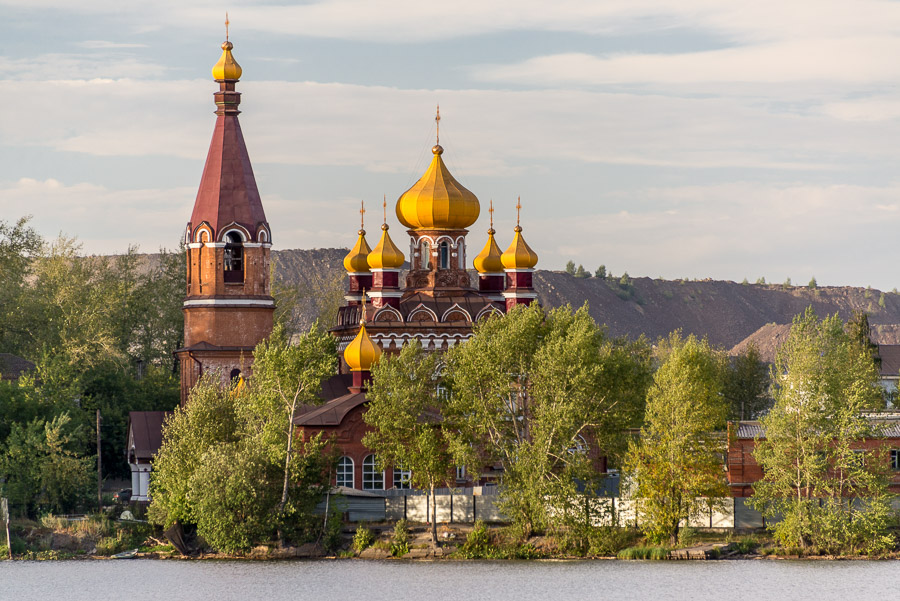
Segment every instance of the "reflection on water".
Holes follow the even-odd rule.
[[[897,562],[758,561],[654,562],[591,561],[587,562],[373,562],[360,560],[283,562],[187,561],[132,560],[121,561],[0,562],[0,601],[177,601],[382,600],[434,599],[438,601],[513,600],[667,600],[682,601],[713,600],[836,600],[893,598],[900,583],[900,566]]]

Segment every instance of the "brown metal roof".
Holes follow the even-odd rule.
[[[173,413],[169,411],[150,411],[144,412],[134,411],[129,413],[129,424],[128,428],[130,445],[126,452],[130,454],[134,448],[134,458],[139,461],[149,461],[158,451],[162,443],[162,425],[168,415]]]
[[[34,363],[16,355],[5,353],[0,353],[0,379],[5,380],[14,381],[18,380],[21,375],[32,371],[36,368]]]
[[[295,418],[293,423],[298,426],[329,427],[339,426],[350,411],[366,402],[365,393],[351,393],[334,399]]]
[[[879,412],[866,414],[870,423],[881,428],[881,435],[886,438],[900,438],[900,412]],[[765,431],[758,421],[742,421],[737,423],[736,433],[737,439],[742,439],[765,438]]]
[[[252,241],[257,242],[257,226],[267,222],[237,115],[218,115],[190,222],[192,229],[196,228],[204,221],[209,223],[218,239],[220,229],[234,222],[244,227],[249,231]]]
[[[900,376],[900,345],[879,345],[879,353],[881,360],[880,373],[882,377],[896,377]]]

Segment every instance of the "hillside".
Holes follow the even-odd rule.
[[[900,295],[871,289],[848,287],[793,287],[785,289],[780,285],[741,284],[727,281],[673,281],[634,277],[631,284],[623,287],[616,280],[578,279],[565,273],[539,270],[535,275],[535,286],[543,306],[555,307],[568,303],[577,308],[588,301],[592,316],[600,323],[605,323],[613,335],[645,336],[655,339],[679,328],[685,332],[707,337],[715,345],[729,350],[752,336],[764,351],[774,335],[784,331],[769,324],[789,324],[794,316],[811,304],[820,316],[837,313],[846,320],[855,309],[867,311],[877,343],[900,344]],[[347,251],[340,249],[273,251],[277,277],[288,285],[300,287],[306,313],[313,312],[313,297],[317,294],[335,294],[343,269],[341,262]],[[304,323],[313,315],[304,315]]]

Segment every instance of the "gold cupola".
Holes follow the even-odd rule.
[[[219,60],[212,69],[213,78],[218,81],[227,80],[239,80],[243,71],[240,66],[235,60],[232,54],[233,44],[228,39],[228,31],[229,21],[226,12],[226,40],[222,45],[223,52]]]
[[[367,243],[365,236],[366,232],[364,228],[364,216],[365,210],[362,202],[360,211],[361,217],[361,227],[358,233],[358,238],[356,244],[345,257],[343,263],[345,268],[348,273],[369,273],[368,256],[371,250]]]
[[[369,253],[367,261],[369,269],[398,269],[402,267],[405,261],[404,255],[394,243],[390,237],[388,231],[389,227],[386,222],[386,199],[382,204],[385,212],[385,220],[382,226],[382,236],[374,250]]]
[[[494,238],[495,231],[493,227],[493,209],[491,200],[489,211],[490,215],[490,227],[488,231],[488,239],[486,244],[482,251],[476,256],[473,262],[475,268],[480,274],[493,273],[500,273],[502,276],[503,267],[502,258],[502,253]]]
[[[432,149],[433,159],[422,177],[408,190],[399,197],[396,206],[396,214],[399,221],[405,226],[411,229],[465,229],[476,221],[480,213],[480,206],[477,197],[457,181],[448,170],[441,157],[443,150],[439,143],[439,129],[436,144]],[[436,120],[439,128],[440,114],[438,109]]]
[[[344,351],[344,359],[352,372],[370,371],[371,367],[380,359],[382,352],[379,346],[372,341],[367,332],[364,319],[360,324],[360,328],[358,334],[348,345]]]
[[[502,254],[501,259],[503,267],[508,270],[533,269],[538,261],[538,255],[529,247],[521,233],[522,229],[519,223],[519,212],[521,208],[520,197],[517,203],[517,224],[514,230],[515,234],[512,242],[505,252]]]

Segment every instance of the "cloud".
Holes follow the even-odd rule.
[[[68,80],[111,79],[152,76],[163,77],[169,69],[153,60],[139,59],[130,55],[102,53],[49,53],[25,58],[13,58],[6,56],[0,56],[0,71],[5,79],[40,81]]]
[[[81,42],[75,44],[76,46],[89,49],[113,49],[136,48],[144,48],[149,47],[145,44],[135,43],[122,43],[100,40],[89,40]]]

